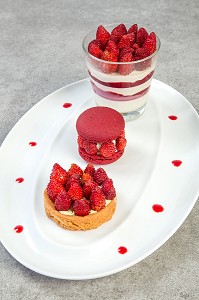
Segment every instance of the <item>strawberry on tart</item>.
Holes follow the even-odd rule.
[[[116,193],[112,179],[109,178],[103,168],[96,169],[91,163],[87,165],[84,171],[75,163],[72,164],[68,171],[64,169],[57,163],[55,163],[50,176],[50,180],[44,192],[44,204],[46,215],[64,229],[73,230],[86,230],[95,229],[111,219],[116,209]]]
[[[99,164],[101,165],[113,163],[117,160],[123,155],[126,144],[125,131],[124,132],[125,124],[124,119],[122,115],[115,110],[111,108],[105,107],[93,107],[86,110],[79,116],[76,123],[76,127],[78,135],[78,150],[81,157],[86,161],[95,164]]]

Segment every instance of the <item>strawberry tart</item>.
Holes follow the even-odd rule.
[[[111,219],[115,212],[116,208],[116,193],[112,179],[110,179],[103,168],[96,169],[92,164],[88,164],[83,171],[77,164],[73,163],[67,171],[57,163],[55,163],[50,176],[50,180],[44,192],[44,204],[46,215],[62,228],[70,230],[86,230],[95,229]]]
[[[148,95],[157,60],[157,56],[160,46],[160,40],[154,32],[149,32],[143,27],[139,28],[137,24],[120,24],[118,25],[98,26],[97,30],[89,33],[85,38],[83,42],[83,48],[86,54],[86,61],[92,87],[95,94],[95,99],[97,104],[103,106],[107,106],[117,110],[125,116],[125,113],[144,110]]]
[[[86,110],[79,116],[76,122],[76,127],[78,135],[78,150],[81,157],[86,161],[95,164],[99,164],[101,165],[113,163],[117,160],[123,155],[126,144],[125,131],[125,124],[123,116],[115,110],[111,108],[98,106],[99,107],[93,107]]]

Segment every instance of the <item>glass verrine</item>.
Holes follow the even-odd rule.
[[[134,119],[138,117],[144,112],[148,98],[151,83],[157,62],[158,54],[160,47],[160,40],[156,34],[156,51],[151,55],[143,59],[130,62],[114,62],[102,60],[91,55],[88,51],[88,46],[90,42],[96,38],[96,30],[92,30],[84,38],[82,46],[85,53],[86,63],[92,87],[93,88],[96,105],[101,106],[106,106],[114,109],[121,113],[126,121]],[[110,33],[118,24],[111,24],[109,25],[104,25],[105,29]],[[128,28],[132,25],[125,23],[126,28]],[[128,70],[124,76],[125,71],[120,73],[120,70]]]

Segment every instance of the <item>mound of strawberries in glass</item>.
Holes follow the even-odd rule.
[[[105,61],[115,63],[113,64],[109,64],[97,61],[96,62],[97,66],[101,69],[101,71],[107,74],[115,72],[118,72],[119,74],[126,75],[130,74],[134,68],[140,71],[146,69],[150,64],[150,60],[145,61],[141,64],[124,64],[126,63],[135,62],[146,58],[153,54],[156,50],[156,35],[154,32],[148,33],[146,29],[142,27],[139,29],[137,24],[134,24],[128,28],[123,24],[119,24],[110,32],[107,31],[104,26],[100,25],[97,29],[96,34],[96,39],[92,40],[88,45],[88,52],[93,56],[97,58]],[[120,64],[116,64],[117,61]]]
[[[112,179],[110,179],[104,169],[102,168],[95,169],[95,168],[92,164],[88,164],[83,171],[77,164],[73,163],[70,167],[68,171],[63,168],[56,162],[53,167],[52,171],[50,175],[50,180],[47,186],[47,192],[48,196],[54,204],[56,211],[66,211],[71,210],[75,215],[80,216],[85,216],[89,214],[91,210],[95,211],[99,211],[105,207],[107,200],[113,200],[116,196],[116,192],[113,183]]]

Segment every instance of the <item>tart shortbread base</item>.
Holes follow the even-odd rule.
[[[80,217],[82,216],[71,215],[73,216],[62,214],[56,210],[54,204],[50,199],[47,194],[47,192],[45,189],[44,194],[44,204],[46,215],[61,227],[65,229],[72,230],[87,230],[94,229],[98,227],[104,223],[110,220],[115,212],[116,208],[116,198],[112,200],[111,201],[107,206],[101,210],[93,214],[90,214],[86,216]]]

